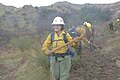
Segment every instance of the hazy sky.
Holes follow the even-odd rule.
[[[33,6],[39,6],[37,7],[42,6],[47,6],[59,1],[66,1],[77,4],[91,3],[100,3],[98,4],[107,3],[113,3],[119,1],[120,1],[120,0],[0,0],[0,3],[3,3],[4,5],[8,5],[12,6],[21,7],[24,5],[30,5],[31,4]]]

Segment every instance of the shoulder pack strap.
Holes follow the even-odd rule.
[[[54,41],[54,32],[52,32],[51,35],[51,45]]]
[[[67,42],[66,34],[67,33],[63,34],[63,39],[66,44]]]
[[[51,35],[51,45],[54,41],[54,32],[52,32]],[[67,33],[63,34],[63,39],[66,44],[67,42],[66,34]]]

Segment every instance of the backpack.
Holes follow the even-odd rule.
[[[76,28],[74,27],[73,27],[69,29],[69,33],[72,38],[74,38],[81,35],[79,34],[81,33],[76,32]]]

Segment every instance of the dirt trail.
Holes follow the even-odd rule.
[[[5,77],[5,80],[12,80],[18,71],[22,70],[23,68],[27,66],[28,62],[29,61],[25,59],[27,58],[25,58],[21,59],[21,60],[16,67],[9,72]]]
[[[94,51],[90,52],[90,51],[86,49],[81,55],[81,59],[80,57],[77,61],[76,60],[74,66],[72,68],[69,79],[67,80],[117,80],[118,71],[118,67],[116,65],[116,59],[113,59],[113,57],[115,57],[113,49],[112,50],[111,48],[113,48],[111,44],[111,46],[108,45],[111,43],[108,44],[109,41],[107,40],[112,40],[114,37],[115,41],[119,35],[119,41],[120,39],[120,35],[114,34],[110,34],[112,35],[103,36],[99,39],[98,39],[96,44],[100,44],[98,45],[101,46],[103,49],[102,50],[98,49]],[[109,46],[110,48],[110,50],[108,50]],[[114,39],[113,41],[115,42]],[[119,48],[120,50],[120,47]]]

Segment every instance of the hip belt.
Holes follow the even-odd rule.
[[[62,54],[54,53],[53,52],[52,56],[59,57],[64,57],[71,54],[68,53],[70,52],[65,52],[67,53],[60,53]]]

